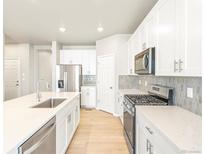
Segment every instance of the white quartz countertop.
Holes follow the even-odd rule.
[[[147,94],[149,93],[147,92],[142,90],[136,89],[119,89],[119,93],[123,94],[121,95],[127,95],[125,94],[130,95],[134,95],[134,94],[138,95],[142,94],[140,95]]]
[[[161,134],[168,139],[181,151],[185,153],[193,152],[201,152],[202,144],[202,120],[201,116],[199,116],[190,112],[179,107],[173,106],[136,106],[136,112],[140,112],[156,129],[158,129]]]
[[[14,99],[4,102],[4,153],[8,153],[18,147],[23,143],[38,130],[45,124],[54,116],[55,116],[57,112],[63,108],[63,107],[77,96],[79,95],[79,92],[63,92],[59,93],[53,92],[42,92],[42,97],[40,102],[37,102],[36,95],[37,94],[32,94],[15,99]],[[50,98],[66,98],[66,100],[55,108],[30,108]]]

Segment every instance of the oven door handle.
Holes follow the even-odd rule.
[[[124,111],[128,112],[130,115],[135,116],[133,114],[135,113],[132,113],[129,109],[124,106]]]

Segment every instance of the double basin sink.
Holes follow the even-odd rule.
[[[55,108],[56,107],[66,100],[67,99],[61,98],[51,98],[39,104],[32,107],[33,108]]]

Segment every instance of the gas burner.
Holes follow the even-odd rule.
[[[153,105],[151,106],[157,105],[155,106],[160,105],[168,105],[168,103],[165,99],[161,98],[151,95],[125,95],[125,99],[126,98],[134,105]]]

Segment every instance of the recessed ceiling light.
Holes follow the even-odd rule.
[[[102,32],[104,29],[100,24],[97,28],[98,32]]]
[[[61,32],[65,32],[66,30],[66,28],[62,27],[60,27],[59,30]]]

